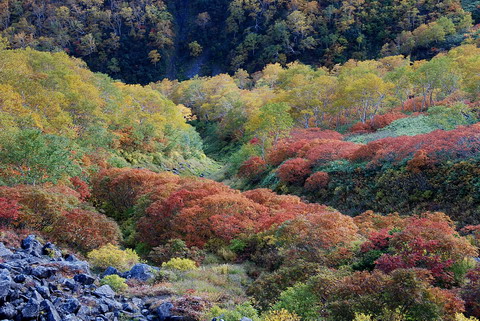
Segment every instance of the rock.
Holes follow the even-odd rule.
[[[102,304],[106,304],[109,308],[109,310],[116,311],[121,310],[122,308],[122,304],[117,301],[113,299],[105,298],[104,298],[100,300],[101,305]]]
[[[67,315],[65,316],[64,316],[62,321],[81,321],[83,320],[74,315]]]
[[[44,298],[35,290],[33,290],[28,296],[29,298],[39,302],[43,301]]]
[[[131,270],[126,273],[126,278],[132,279],[136,279],[145,282],[149,280],[154,278],[155,276],[153,272],[158,269],[146,264],[141,263],[137,263],[139,264],[134,265]]]
[[[50,267],[39,266],[32,268],[31,274],[39,278],[44,279],[48,278],[52,276],[56,273],[57,269]]]
[[[127,312],[134,313],[138,313],[140,312],[140,308],[132,302],[127,302],[122,305],[122,310],[126,311]]]
[[[48,287],[44,286],[37,286],[36,289],[39,294],[45,299],[51,298],[50,297],[50,291]]]
[[[251,319],[246,317],[242,317],[240,321],[254,321]]]
[[[66,269],[76,273],[90,273],[90,268],[88,263],[83,261],[58,261],[53,264],[56,266],[60,269]]]
[[[78,317],[83,320],[90,320],[89,316],[92,314],[92,311],[91,307],[89,307],[82,305],[79,309],[77,313],[77,317]]]
[[[101,297],[105,297],[112,298],[115,296],[115,292],[113,291],[109,285],[103,285],[95,290],[94,293],[96,296]]]
[[[56,309],[52,303],[48,300],[45,300],[41,302],[40,306],[42,311],[44,311],[46,314],[46,320],[49,321],[62,321],[62,320]]]
[[[75,313],[79,310],[80,306],[80,302],[75,298],[74,298],[66,300],[61,306],[61,309],[67,313],[70,314]]]
[[[31,255],[39,257],[41,256],[43,251],[43,247],[41,243],[36,239],[35,235],[30,235],[22,241],[21,246],[25,251]]]
[[[49,242],[45,244],[42,249],[42,254],[48,256],[52,258],[58,258],[62,256],[62,254],[60,250],[53,244]]]
[[[12,284],[12,281],[9,270],[3,269],[1,270],[0,271],[0,301],[5,300],[8,295],[9,295]]]
[[[170,302],[164,302],[157,308],[156,308],[155,312],[157,315],[160,321],[164,321],[171,317],[172,316],[171,309],[174,307],[172,303]]]
[[[70,279],[64,279],[62,283],[62,284],[68,288],[72,291],[74,291],[76,290],[78,286],[76,282],[74,280]]]
[[[22,317],[25,319],[30,319],[37,318],[40,312],[40,306],[39,302],[34,299],[30,299],[26,305],[25,305],[21,311]]]
[[[26,276],[23,274],[18,274],[20,275],[16,275],[14,278],[14,281],[17,283],[22,283],[26,281]]]
[[[74,276],[74,280],[79,283],[85,285],[90,285],[94,283],[95,282],[95,278],[87,274],[78,274]]]
[[[76,256],[72,254],[68,254],[65,258],[66,261],[71,262],[75,262],[79,261],[76,257]]]
[[[13,251],[12,253],[9,249],[6,248],[4,244],[0,242],[0,257],[5,257],[13,255]]]
[[[111,266],[109,267],[105,270],[101,276],[102,276],[102,278],[109,275],[119,275],[123,274],[121,273],[115,268]]]
[[[17,315],[15,307],[10,303],[7,303],[1,307],[0,308],[0,318],[5,318],[7,319],[15,317]]]

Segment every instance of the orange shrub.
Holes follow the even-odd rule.
[[[277,175],[282,182],[296,184],[302,184],[311,172],[311,161],[307,159],[301,158],[294,158],[287,161],[280,166],[277,171]]]
[[[241,176],[249,178],[255,178],[266,170],[266,162],[260,157],[256,156],[252,156],[252,157],[245,161],[240,167],[237,173]]]
[[[305,181],[305,185],[304,186],[307,191],[314,191],[318,190],[327,186],[329,181],[329,177],[328,173],[319,171],[313,174]]]

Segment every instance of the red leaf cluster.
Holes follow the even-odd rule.
[[[335,140],[339,141],[343,139],[343,135],[333,130],[322,130],[318,128],[309,128],[307,129],[297,129],[292,131],[289,137],[281,140],[269,150],[266,158],[268,163],[274,166],[278,166],[287,159],[297,157],[297,153],[305,146],[310,144],[313,140]]]
[[[16,221],[19,217],[20,207],[17,201],[15,200],[9,199],[2,197],[0,197],[0,225],[7,225],[12,223]]]
[[[245,161],[240,167],[238,173],[240,176],[250,178],[254,178],[256,177],[265,171],[267,167],[265,160],[260,157],[256,156],[252,156],[252,157]]]
[[[306,180],[304,186],[307,191],[314,191],[318,190],[327,186],[329,181],[329,177],[328,173],[320,171],[313,174]]]
[[[79,198],[81,201],[85,201],[91,196],[90,189],[87,183],[81,179],[77,176],[70,178],[70,181],[73,186],[73,189],[79,194]]]
[[[348,130],[352,133],[364,133],[373,132],[377,130],[385,127],[391,124],[393,121],[404,118],[409,117],[409,116],[403,113],[394,111],[381,115],[377,115],[371,120],[365,123],[359,122],[355,124]]]
[[[288,160],[279,167],[277,171],[277,175],[282,182],[296,184],[303,184],[306,178],[310,175],[311,171],[311,161],[307,159],[301,158],[294,158]]]
[[[480,148],[480,123],[466,127],[460,127],[454,130],[448,131],[438,130],[425,134],[413,136],[390,137],[371,142],[362,146],[351,154],[349,158],[354,161],[370,161],[370,163],[377,163],[381,161],[396,162],[413,156],[418,150],[423,150],[421,157],[427,156],[432,160],[442,160],[452,158],[460,159],[475,156]]]

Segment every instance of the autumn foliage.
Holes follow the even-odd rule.
[[[253,179],[266,170],[266,162],[262,158],[257,156],[253,156],[243,163],[240,167],[238,173],[241,176]]]
[[[302,184],[311,172],[311,161],[307,159],[301,158],[294,158],[288,160],[279,167],[277,171],[277,174],[281,181],[287,183]]]
[[[390,137],[374,141],[362,146],[357,150],[351,154],[350,159],[354,161],[369,161],[372,163],[377,163],[382,161],[397,162],[412,156],[419,150],[424,151],[416,157],[419,159],[426,156],[435,161],[445,160],[453,157],[462,159],[474,156],[480,145],[480,126],[476,124],[468,127],[461,127],[457,129],[449,131],[438,130],[430,133],[413,136]]]
[[[10,224],[14,222],[18,219],[19,215],[20,208],[17,201],[8,199],[6,198],[0,197],[0,226],[2,225],[6,225]]]
[[[6,205],[4,213],[10,217],[8,225],[37,231],[57,242],[83,251],[87,251],[107,243],[114,243],[120,241],[120,233],[116,223],[93,209],[87,210],[82,208],[86,206],[82,201],[81,195],[68,187],[60,185],[51,187],[21,185],[14,187],[0,187],[0,201],[4,200],[2,205]]]
[[[320,189],[326,187],[329,181],[329,177],[328,173],[324,172],[317,172],[308,177],[307,179],[304,186],[307,191],[315,191]]]

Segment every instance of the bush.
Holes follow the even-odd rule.
[[[110,266],[114,267],[121,271],[126,271],[130,269],[133,265],[139,262],[139,258],[135,251],[130,249],[122,250],[118,247],[112,244],[108,244],[100,248],[92,251],[87,254],[88,258],[91,264],[95,267],[104,269]]]
[[[195,247],[188,248],[186,244],[183,240],[179,239],[173,239],[168,241],[165,245],[160,245],[153,248],[149,255],[150,260],[155,263],[160,265],[165,262],[167,262],[171,259],[176,257],[185,258],[191,259],[200,264],[205,257],[205,252]]]
[[[478,319],[474,317],[467,318],[466,316],[460,313],[457,313],[455,316],[455,321],[478,321]]]
[[[20,208],[18,202],[14,200],[11,200],[6,198],[0,197],[0,226],[5,225],[5,226],[10,224],[16,221],[19,217],[19,212]]]
[[[163,262],[162,267],[170,269],[173,269],[183,271],[198,269],[197,268],[196,262],[190,259],[182,258],[173,258],[168,261],[169,262]]]
[[[303,283],[298,283],[292,287],[287,288],[286,290],[281,293],[278,301],[273,307],[273,309],[278,311],[284,309],[290,312],[292,312],[301,317],[302,320],[315,320],[319,318],[318,312],[320,308],[318,304],[319,301],[316,295],[312,292],[311,287]]]
[[[296,184],[302,184],[311,172],[311,163],[309,160],[301,158],[296,158],[288,160],[279,167],[277,173],[278,176],[282,182]]]
[[[250,318],[254,321],[259,320],[258,313],[254,307],[248,302],[235,306],[233,309],[224,309],[217,306],[212,307],[205,318],[211,319],[217,317],[219,317],[225,321],[238,321],[244,317]]]
[[[327,186],[329,181],[329,177],[328,173],[320,171],[313,174],[305,181],[305,185],[304,186],[307,191],[314,191],[318,190]]]
[[[266,313],[263,317],[263,321],[299,321],[301,320],[299,316],[286,310],[287,309],[280,309],[282,310],[274,311],[270,311]]]
[[[128,287],[129,286],[125,283],[125,279],[117,275],[109,275],[107,276],[106,276],[100,281],[101,285],[108,285],[116,292],[120,292],[125,291]]]
[[[177,280],[178,278],[174,271],[167,270],[155,270],[154,272],[155,278],[155,282],[172,282]]]

